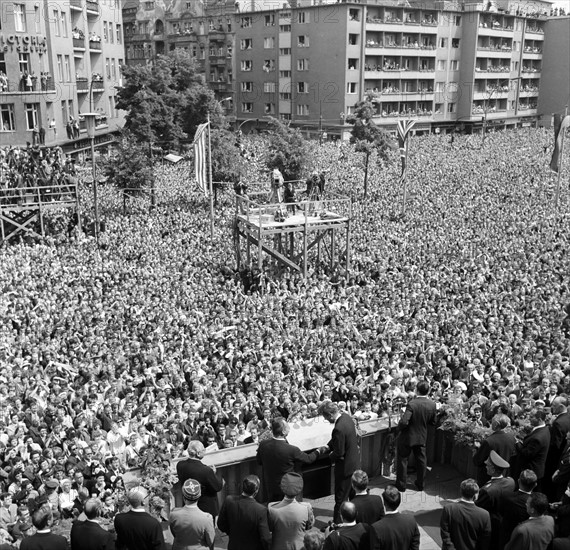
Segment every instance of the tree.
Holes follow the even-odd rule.
[[[364,196],[366,199],[368,192],[368,171],[370,155],[376,150],[379,161],[387,162],[388,158],[388,152],[393,146],[388,135],[373,122],[372,118],[375,112],[374,106],[369,97],[357,103],[354,108],[354,113],[347,117],[347,122],[353,125],[350,141],[355,145],[355,150],[365,154],[364,191]]]
[[[150,188],[154,194],[152,161],[148,153],[148,145],[137,142],[133,138],[127,131],[123,131],[115,147],[115,155],[103,164],[103,172],[108,181],[123,191],[123,203],[126,207],[126,197],[144,193]]]
[[[268,143],[268,158],[267,165],[269,169],[278,168],[283,175],[285,180],[297,180],[302,178],[305,170],[307,159],[309,158],[307,144],[299,129],[294,129],[274,118],[270,118],[269,122]]]
[[[165,55],[159,55],[152,66],[126,66],[122,67],[124,84],[118,94],[117,108],[127,111],[125,127],[138,141],[175,144],[192,138],[198,124],[205,122],[209,111],[213,126],[223,128],[226,124],[221,107],[215,99],[214,92],[205,85],[203,75],[199,74],[196,64],[188,51],[180,49],[176,49]]]

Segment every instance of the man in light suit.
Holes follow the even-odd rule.
[[[268,512],[266,507],[258,503],[255,499],[260,487],[260,479],[254,475],[247,475],[242,482],[242,492],[240,496],[228,496],[223,503],[218,519],[218,528],[229,536],[228,550],[269,550],[271,543],[271,536],[268,525]]]
[[[114,550],[115,547],[113,535],[101,527],[98,522],[100,515],[102,504],[100,500],[92,497],[85,502],[83,511],[87,519],[83,522],[77,521],[73,524],[70,534],[71,550]]]
[[[282,501],[268,504],[268,521],[272,536],[271,550],[300,550],[303,546],[303,542],[305,531],[310,530],[314,522],[314,515],[311,505],[306,502],[299,502],[294,498],[303,491],[303,479],[299,474],[292,472],[284,475],[281,484],[281,489],[285,496]]]
[[[445,505],[441,516],[440,527],[442,542],[442,550],[487,550],[491,537],[491,522],[489,512],[474,505],[477,499],[479,488],[474,479],[467,479],[462,482],[460,486],[461,497],[459,501]]]
[[[215,521],[219,511],[219,506],[217,493],[222,490],[224,483],[223,479],[216,476],[216,470],[214,466],[207,466],[201,462],[205,452],[203,444],[199,441],[193,441],[189,442],[188,449],[189,458],[177,463],[176,467],[179,483],[183,486],[186,480],[191,479],[197,480],[201,486],[201,496],[198,502],[198,507],[204,512],[211,514]],[[176,503],[179,505],[180,501]]]
[[[174,538],[172,546],[172,550],[184,550],[192,548],[205,548],[214,549],[215,530],[213,517],[199,509],[198,504],[201,493],[201,485],[197,480],[189,479],[183,484],[182,493],[185,504],[183,508],[176,508],[171,511],[169,520],[171,532]]]
[[[518,464],[518,471],[517,473],[525,469],[531,469],[536,473],[538,482],[537,489],[541,490],[541,481],[545,473],[546,460],[550,443],[550,431],[545,422],[546,414],[544,410],[537,409],[533,411],[530,417],[530,421],[532,428],[531,433],[525,437],[523,441],[517,444]]]
[[[437,408],[435,402],[428,397],[430,386],[429,381],[421,380],[417,385],[417,396],[408,403],[406,409],[399,422],[398,426],[399,434],[397,440],[397,477],[395,486],[402,492],[406,491],[408,458],[413,451],[416,462],[417,470],[417,478],[414,484],[419,491],[424,490],[424,481],[427,464],[426,454],[427,426],[436,424],[437,414]]]
[[[356,427],[351,417],[345,413],[341,413],[337,404],[330,401],[324,401],[319,408],[319,414],[330,423],[334,425],[330,442],[319,451],[330,452],[330,458],[335,464],[335,493],[334,522],[339,524],[341,520],[339,511],[341,503],[348,499],[351,487],[351,476],[360,465],[360,457]]]
[[[265,501],[272,502],[280,500],[284,497],[280,487],[281,480],[284,474],[295,471],[300,464],[312,464],[319,456],[319,450],[314,451],[308,454],[303,452],[297,447],[288,443],[286,438],[290,430],[289,424],[280,416],[272,421],[272,438],[260,442],[257,452],[257,461],[262,466]]]
[[[147,495],[145,490],[141,487],[137,487],[129,490],[127,498],[132,510],[125,513],[117,514],[114,519],[115,530],[117,535],[115,546],[116,550],[165,550],[165,542],[161,526],[159,521],[146,512],[143,505],[144,500]]]
[[[550,516],[546,515],[549,509],[549,505],[547,497],[541,493],[533,493],[528,497],[527,504],[527,508],[530,518],[517,526],[514,530],[509,541],[505,547],[505,550],[546,550],[551,543],[554,537],[554,519]]]
[[[413,516],[401,514],[398,509],[401,501],[401,495],[399,490],[393,485],[388,485],[383,494],[383,498],[386,515],[380,520],[370,526],[370,550],[419,550],[420,538],[419,528]]]

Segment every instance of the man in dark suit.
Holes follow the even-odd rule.
[[[255,499],[260,487],[260,479],[254,475],[249,475],[242,481],[242,492],[240,496],[228,496],[223,503],[218,519],[218,528],[229,536],[228,550],[269,550],[271,543],[271,534],[268,527],[267,508],[258,503]]]
[[[419,550],[420,538],[419,529],[415,519],[412,515],[402,515],[398,510],[401,500],[401,496],[399,491],[394,485],[388,485],[384,491],[383,498],[386,515],[380,520],[370,526],[370,550]]]
[[[99,525],[98,520],[102,506],[101,500],[92,498],[87,500],[84,506],[84,512],[87,519],[83,522],[79,521],[74,522],[70,532],[71,550],[114,550],[115,547],[113,535],[104,529]]]
[[[551,475],[557,502],[565,492],[567,487],[570,482],[570,430],[566,436],[566,444],[562,453],[557,470]]]
[[[284,474],[292,472],[301,464],[311,464],[317,459],[320,453],[316,450],[309,454],[302,452],[299,448],[288,443],[286,439],[290,429],[288,424],[282,417],[272,420],[272,438],[260,442],[257,452],[257,460],[263,470],[263,480],[265,500],[270,503],[282,500],[284,495],[279,487]]]
[[[530,423],[532,427],[531,433],[526,436],[523,441],[517,443],[518,471],[517,473],[525,469],[531,469],[537,474],[537,488],[541,489],[541,481],[545,473],[546,458],[550,444],[550,430],[545,424],[546,412],[539,409],[533,411],[530,417]]]
[[[356,522],[370,525],[379,520],[385,515],[382,497],[378,495],[369,494],[368,487],[369,479],[367,473],[362,470],[356,470],[351,477],[351,484],[355,495],[350,499],[356,508]]]
[[[567,398],[563,396],[558,396],[553,401],[551,407],[551,411],[554,418],[550,426],[550,445],[546,461],[544,484],[546,493],[551,500],[555,500],[560,495],[552,481],[552,477],[554,473],[558,468],[562,454],[566,445],[566,436],[570,429],[570,413],[567,409]]]
[[[536,474],[531,470],[523,470],[518,479],[518,489],[515,491],[503,493],[499,500],[499,512],[502,518],[501,529],[501,548],[503,548],[510,539],[513,531],[516,526],[529,518],[529,516],[526,505],[528,498],[536,486],[537,481]]]
[[[554,519],[548,515],[549,505],[547,497],[541,493],[532,493],[527,500],[527,508],[530,518],[517,526],[514,530],[509,541],[505,547],[505,550],[547,550],[549,547],[554,537]]]
[[[489,546],[493,550],[498,550],[500,546],[500,541],[501,525],[502,519],[499,510],[499,502],[502,495],[506,493],[512,493],[515,488],[515,483],[513,479],[504,475],[506,471],[509,467],[509,463],[492,450],[486,462],[487,473],[491,479],[482,487],[476,500],[476,505],[489,513],[491,521],[492,533],[493,536]]]
[[[215,467],[205,465],[201,461],[205,453],[204,445],[199,441],[194,440],[189,443],[188,448],[189,459],[177,462],[176,468],[179,481],[182,487],[186,479],[194,479],[200,483],[201,487],[201,496],[198,502],[198,508],[204,512],[211,514],[215,520],[219,512],[219,506],[217,493],[222,490],[224,483],[223,479],[217,477]]]
[[[49,505],[43,505],[32,514],[32,521],[33,525],[36,529],[36,533],[29,537],[24,538],[20,545],[20,550],[68,550],[67,538],[50,532],[50,528],[53,518],[51,509]]]
[[[510,425],[510,420],[507,415],[500,413],[492,417],[491,426],[493,432],[478,447],[473,457],[474,464],[478,467],[477,480],[479,486],[482,487],[488,482],[490,478],[487,472],[486,462],[492,449],[509,463],[511,459],[516,453],[516,440],[513,434],[505,431]]]
[[[355,424],[351,417],[345,413],[341,413],[337,404],[326,400],[319,408],[319,414],[323,416],[325,420],[334,425],[331,438],[327,446],[320,449],[322,451],[330,451],[330,458],[335,464],[335,502],[333,519],[335,523],[340,523],[340,516],[339,509],[342,502],[348,499],[351,486],[351,476],[360,464],[359,448]]]
[[[397,472],[396,487],[402,492],[406,491],[408,457],[413,452],[416,461],[417,475],[415,485],[418,490],[423,490],[427,461],[425,448],[427,436],[427,425],[436,423],[437,408],[435,402],[427,397],[431,386],[427,380],[421,380],[417,385],[417,396],[408,403],[406,409],[399,422],[398,426],[399,434],[397,440]]]
[[[351,502],[343,502],[340,507],[341,524],[337,526],[335,530],[331,530],[324,543],[323,550],[344,550],[348,549],[355,550],[368,550],[369,546],[368,526],[363,523],[356,523],[356,517],[357,511],[355,505]]]
[[[472,479],[463,480],[460,486],[461,497],[459,501],[445,505],[442,514],[440,522],[440,529],[442,541],[442,550],[487,550],[491,537],[491,522],[489,512],[475,505],[479,489],[477,483]]]
[[[115,546],[116,550],[165,550],[165,542],[161,526],[158,520],[154,518],[144,510],[143,502],[147,495],[145,489],[138,487],[130,490],[127,497],[132,510],[125,513],[120,513],[115,516],[114,523],[116,534],[116,541]]]

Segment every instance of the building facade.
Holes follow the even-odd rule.
[[[233,115],[234,73],[234,46],[236,5],[233,0],[205,3],[198,0],[173,0],[166,5],[164,0],[147,1],[141,0],[130,0],[123,6],[123,17],[125,29],[126,62],[130,65],[151,63],[155,56],[179,48],[188,51],[196,61],[198,70],[215,93],[218,100],[225,100],[223,106],[228,116]]]
[[[376,108],[374,122],[391,130],[402,117],[417,119],[417,131],[449,131],[458,127],[471,131],[479,131],[484,127],[511,127],[537,123],[540,118],[538,99],[541,81],[543,48],[549,3],[542,3],[540,12],[524,12],[517,6],[489,9],[489,3],[473,3],[454,10],[436,3],[407,4],[378,0],[377,2],[326,4],[236,14],[236,114],[238,124],[259,125],[267,115],[287,120],[313,134],[347,137],[349,129],[345,121],[357,102],[370,97]]]
[[[21,146],[36,141],[36,133],[45,136],[40,139],[46,145],[60,145],[69,151],[80,150],[87,146],[85,128],[82,113],[97,112],[96,140],[98,144],[110,141],[110,134],[123,126],[123,116],[116,108],[116,92],[121,83],[120,68],[124,61],[122,14],[118,0],[72,0],[65,2],[18,0],[1,2],[2,17],[0,31],[0,146]],[[79,121],[79,133],[70,130],[69,120]]]

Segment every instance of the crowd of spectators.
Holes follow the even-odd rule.
[[[553,204],[553,182],[547,168],[551,131],[529,129],[488,134],[483,144],[480,136],[431,136],[411,138],[408,175],[409,203],[405,219],[395,215],[401,201],[397,162],[371,167],[369,200],[361,201],[362,156],[349,145],[312,146],[311,168],[329,168],[328,190],[355,197],[351,276],[312,268],[306,280],[292,273],[277,279],[262,277],[256,292],[243,287],[241,275],[228,268],[235,262],[230,231],[234,210],[228,195],[216,213],[216,236],[210,240],[204,200],[191,184],[189,165],[157,167],[158,209],[122,215],[122,200],[112,189],[101,189],[102,214],[107,226],[104,249],[96,249],[92,239],[70,236],[30,246],[17,244],[0,249],[0,505],[0,527],[16,540],[25,535],[31,508],[48,501],[59,518],[76,517],[89,495],[99,495],[109,518],[125,506],[123,473],[139,464],[151,446],[172,459],[185,456],[189,440],[199,438],[207,448],[234,446],[263,436],[275,414],[293,421],[315,415],[319,403],[330,398],[361,420],[384,415],[411,395],[419,378],[430,379],[434,400],[457,403],[465,415],[472,414],[474,380],[479,382],[478,401],[497,401],[523,424],[527,409],[569,390],[570,323],[567,318],[570,229],[565,191],[558,211]],[[28,185],[30,171],[51,168],[52,173],[65,173],[65,161],[56,148],[37,160],[32,150],[1,150],[4,186]],[[262,174],[263,140],[255,137],[247,146],[257,152],[247,168],[249,181],[269,181]],[[488,422],[496,408],[489,407],[484,420]]]

